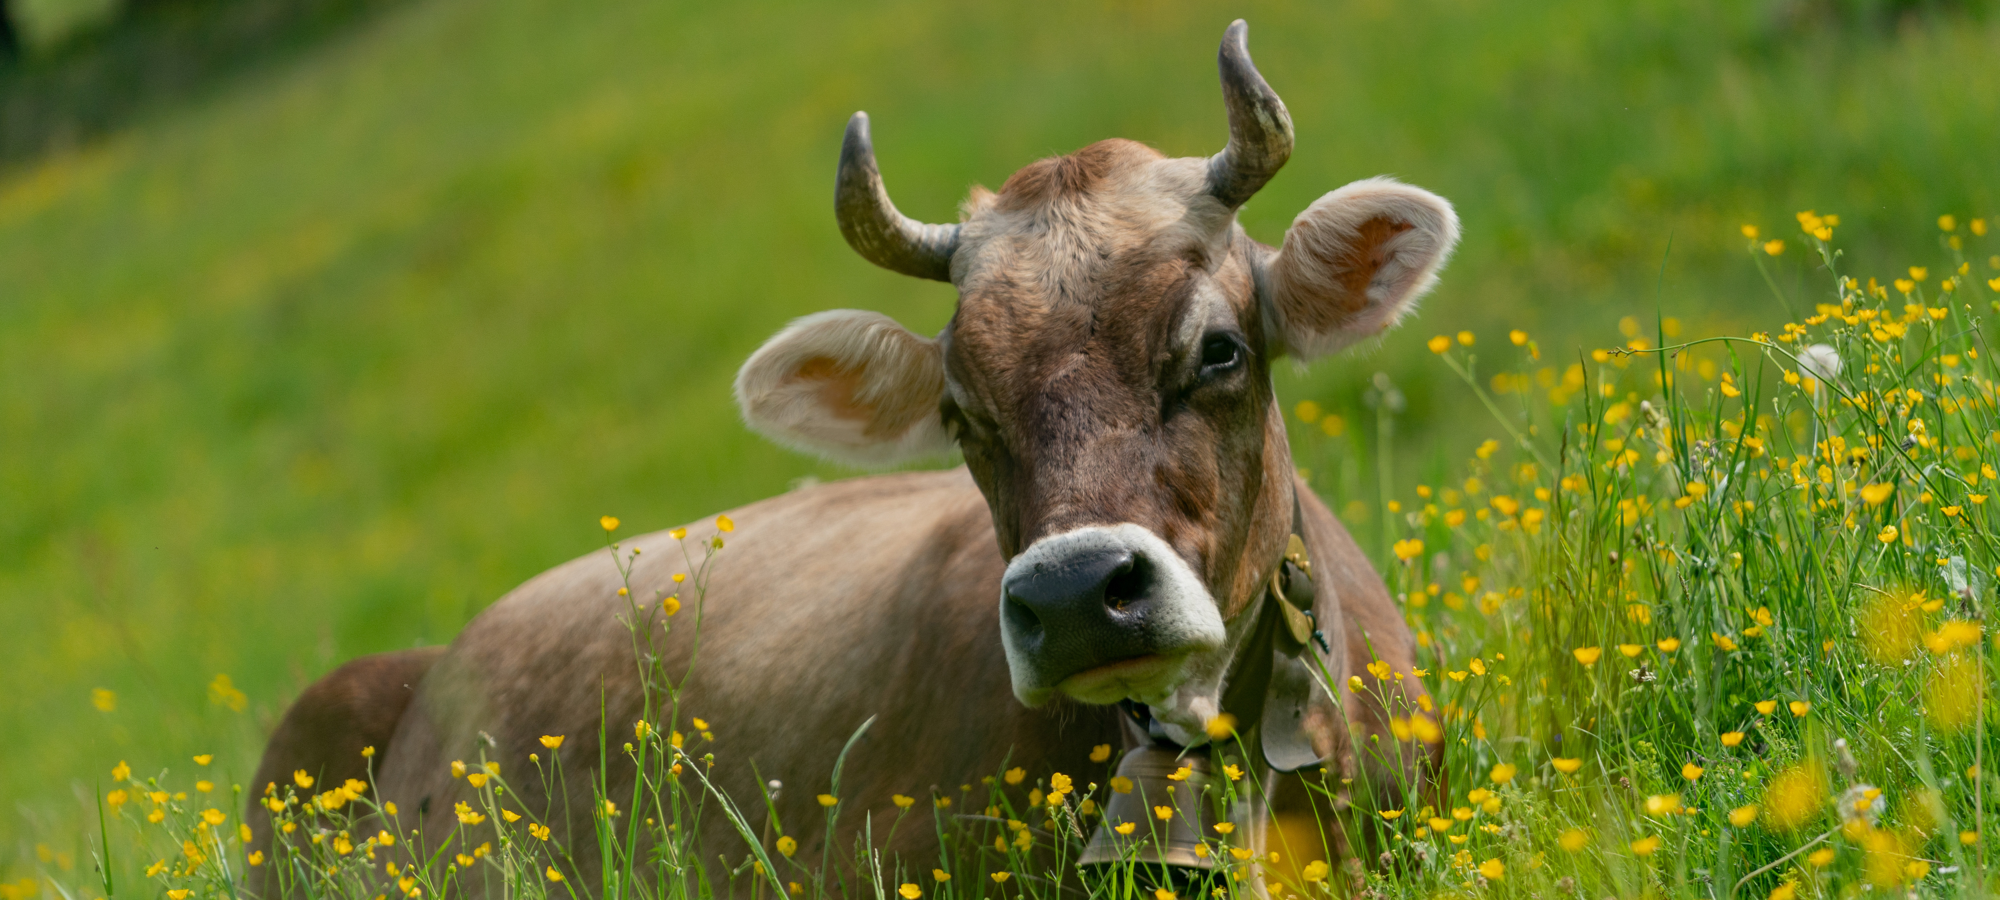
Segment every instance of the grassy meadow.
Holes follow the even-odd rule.
[[[89,883],[86,824],[117,760],[190,783],[189,756],[217,754],[204,778],[242,781],[285,702],[314,677],[353,655],[448,640],[478,609],[530,575],[601,545],[600,514],[650,531],[844,471],[786,453],[745,433],[727,397],[735,366],[790,317],[837,306],[876,309],[930,332],[950,316],[950,290],[874,270],[843,245],[827,208],[841,124],[865,107],[898,205],[914,216],[945,220],[970,182],[996,185],[1026,160],[1121,135],[1179,154],[1211,154],[1226,138],[1212,55],[1228,19],[1249,18],[1253,53],[1298,123],[1299,152],[1242,215],[1252,234],[1270,242],[1310,199],[1351,179],[1390,172],[1456,202],[1467,238],[1420,318],[1373,349],[1281,376],[1287,406],[1313,401],[1294,429],[1301,463],[1371,548],[1444,660],[1427,676],[1445,702],[1492,712],[1443,720],[1459,775],[1518,765],[1502,792],[1565,784],[1549,759],[1589,760],[1586,792],[1520,792],[1521,854],[1442,841],[1408,891],[1456,889],[1490,857],[1510,866],[1506,889],[1703,893],[1819,834],[1718,824],[1799,765],[1831,790],[1867,777],[1896,812],[1852,837],[1826,869],[1860,886],[1878,831],[1940,870],[1965,863],[1948,824],[1970,821],[1972,733],[1927,719],[1929,678],[1977,655],[1957,643],[1931,655],[1921,640],[1984,611],[1993,565],[1966,479],[1994,456],[1980,327],[1995,241],[1970,225],[2000,211],[2000,24],[1978,10],[1921,8],[1901,17],[1843,4],[1414,2],[823,7],[417,0],[390,6],[88,130],[61,130],[0,168],[0,717],[0,878]],[[1914,389],[1883,422],[1781,379],[1800,341],[1698,348],[1671,402],[1653,357],[1591,358],[1591,348],[1810,327],[1863,373],[1881,315],[1902,322],[1906,360],[1842,386],[1853,397]],[[14,99],[147,38],[145,20],[96,45],[82,39],[0,72],[0,94]],[[1839,581],[1918,601],[1903,656],[1872,655],[1850,623],[1877,595]],[[1838,288],[1793,212],[1838,213],[1839,272],[1863,281]],[[1771,443],[1728,488],[1691,467],[1746,435]],[[1470,656],[1505,652],[1516,694],[1457,695]],[[1591,868],[1533,882],[1528,861],[1571,859],[1559,845],[1588,812]],[[1469,386],[1425,344],[1463,329],[1484,363]],[[1445,488],[1497,516],[1490,541],[1453,536]],[[1725,433],[1724,370],[1773,422]],[[1822,441],[1873,451],[1802,493]],[[1803,324],[1850,294],[1879,318]],[[1630,849],[1651,835],[1677,842],[1676,867]],[[1898,277],[1947,318],[1907,318]],[[1751,250],[1744,222],[1790,243],[1778,256]],[[1745,712],[1772,698],[1811,703],[1806,716]],[[1939,443],[1891,455],[1923,417]],[[1927,794],[1922,842],[1898,804]],[[1498,588],[1502,608],[1487,614],[1467,575]],[[1963,582],[1976,605],[1923,609]],[[1848,739],[1860,775],[1844,775],[1832,738]],[[1896,484],[1891,503],[1853,499],[1872,484]],[[1544,531],[1497,529],[1543,508]],[[1728,525],[1752,499],[1762,530]],[[1952,299],[1937,292],[1962,262],[1969,267]],[[1695,755],[1713,774],[1674,782]],[[1630,440],[1644,457],[1603,470]],[[1696,481],[1715,493],[1675,510]]]

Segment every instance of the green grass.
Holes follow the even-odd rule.
[[[946,218],[970,181],[995,185],[1026,160],[1116,135],[1182,154],[1213,153],[1225,136],[1213,51],[1228,17],[1250,18],[1253,51],[1299,123],[1299,154],[1243,214],[1252,234],[1271,241],[1312,197],[1354,178],[1390,172],[1456,201],[1468,237],[1420,321],[1357,357],[1282,376],[1288,398],[1316,398],[1374,446],[1363,381],[1383,370],[1410,399],[1392,442],[1395,488],[1439,478],[1490,430],[1420,345],[1435,330],[1533,331],[1551,362],[1604,342],[1619,318],[1664,309],[1708,331],[1742,333],[1784,320],[1784,310],[1740,254],[1739,222],[1778,228],[1798,208],[1842,213],[1842,245],[1880,271],[1931,258],[1929,222],[2000,209],[1991,157],[2000,135],[2000,26],[1975,16],[1914,17],[1892,25],[1786,24],[1762,5],[1420,2],[1202,9],[1190,4],[965,8],[913,3],[852,9],[425,0],[373,16],[285,60],[209,86],[68,150],[14,164],[0,179],[0,651],[0,805],[0,842],[30,871],[35,840],[79,859],[80,800],[119,757],[150,769],[213,750],[240,780],[288,697],[341,659],[448,638],[478,609],[529,575],[595,546],[598,514],[662,528],[840,471],[785,453],[744,433],[727,398],[735,365],[787,318],[819,309],[863,306],[933,331],[950,316],[950,291],[874,270],[844,247],[828,215],[831,173],[844,116],[866,107],[899,205],[916,216]],[[1317,481],[1389,561],[1370,456],[1315,462]],[[1796,248],[1774,261],[1778,285],[1802,303],[1809,268]],[[223,672],[250,695],[245,714],[210,703],[206,685]],[[117,693],[115,713],[92,708],[96,688]]]

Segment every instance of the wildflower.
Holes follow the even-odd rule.
[[[828,793],[822,793],[817,796],[817,801],[822,807],[829,808],[833,807],[838,804],[838,799],[835,795]]]
[[[1679,647],[1681,643],[1678,638],[1669,637],[1656,642],[1656,646],[1661,652],[1668,653],[1675,652]]]
[[[203,811],[201,815],[202,821],[209,825],[218,825],[223,823],[226,819],[226,815],[218,809],[211,808]]]
[[[990,874],[990,878],[997,884],[1006,882],[1011,877],[1011,873],[1006,871],[997,871]]]
[[[449,768],[451,775],[454,779],[463,778],[467,772],[467,768],[463,761],[455,760],[449,764]],[[300,785],[306,787],[310,785]]]
[[[1765,700],[1753,703],[1754,707],[1759,714],[1768,716],[1774,713],[1777,702],[1776,700]]]
[[[1878,506],[1887,500],[1893,490],[1893,485],[1886,483],[1874,483],[1861,488],[1859,492],[1863,500],[1870,506]]]
[[[1528,336],[1526,332],[1518,329],[1514,329],[1509,332],[1509,338],[1510,342],[1517,346],[1524,346],[1528,341]]]
[[[1676,794],[1649,795],[1644,802],[1644,808],[1649,815],[1658,816],[1671,815],[1683,809],[1680,796]]]
[[[715,521],[718,531],[726,533],[733,532],[734,528],[733,520],[728,515],[718,515]]]
[[[1136,823],[1130,822],[1126,822],[1114,826],[1114,831],[1121,835],[1129,835],[1133,833],[1136,828]]]
[[[1773,239],[1763,244],[1762,249],[1769,255],[1774,257],[1781,254],[1785,248],[1785,242],[1781,239]]]
[[[935,867],[932,872],[934,880],[940,882],[948,882],[952,876],[943,870]]]
[[[546,869],[544,874],[548,881],[555,883],[559,883],[564,880],[564,876],[551,864]]]
[[[1025,778],[1026,773],[1024,768],[1020,767],[1015,767],[1006,771],[1003,775],[1003,779],[1007,785],[1019,785]]]
[[[253,851],[247,855],[246,862],[251,866],[262,866],[264,859],[264,853],[261,851]]]
[[[461,801],[454,805],[455,817],[462,823],[468,825],[477,825],[483,822],[486,817],[482,814],[475,811],[465,802]]]
[[[1620,653],[1628,658],[1636,658],[1644,649],[1643,645],[1635,644],[1621,644],[1617,647]]]
[[[1109,785],[1112,791],[1119,794],[1127,794],[1131,793],[1134,787],[1133,782],[1128,778],[1124,776],[1115,776],[1109,780]]]
[[[1681,771],[1682,776],[1689,781],[1697,781],[1703,774],[1705,770],[1691,762],[1684,765]]]
[[[1394,810],[1388,810],[1380,811],[1379,814],[1384,820],[1391,821],[1401,817],[1405,812],[1401,808]]]
[[[1153,896],[1155,900],[1177,900],[1177,893],[1166,888],[1155,888]]]
[[[1475,342],[1475,337],[1471,331],[1461,330],[1457,335],[1457,340],[1459,344],[1466,346],[1472,346]]]
[[[1810,702],[1803,700],[1795,700],[1788,703],[1788,708],[1795,717],[1803,717],[1810,710]]]
[[[603,804],[605,814],[607,818],[614,818],[619,815],[619,811],[614,801],[606,800]]]
[[[1487,672],[1487,668],[1480,658],[1474,657],[1467,666],[1475,676],[1484,676]]]
[[[130,779],[131,771],[129,765],[123,760],[115,766],[111,773],[115,782],[122,782]]]
[[[1096,763],[1101,763],[1108,760],[1112,751],[1111,745],[1107,744],[1101,744],[1093,747],[1089,755],[1089,761]]]
[[[1504,784],[1511,780],[1516,774],[1516,768],[1513,764],[1502,763],[1494,766],[1489,774],[1490,780],[1496,784]]]
[[[618,518],[609,515],[600,517],[599,523],[602,529],[607,532],[613,532],[619,527],[620,521]]]
[[[1234,823],[1230,822],[1220,822],[1212,826],[1217,834],[1226,835],[1233,833],[1234,829]]]
[[[469,785],[475,788],[483,787],[489,776],[483,773],[472,773],[467,775],[467,781]]]
[[[1357,676],[1350,676],[1348,683],[1349,688],[1354,691],[1358,692],[1363,690],[1365,686],[1363,681]]]
[[[1795,830],[1815,818],[1823,809],[1827,791],[1825,774],[1816,761],[1808,761],[1786,770],[1774,778],[1766,789],[1761,807],[1767,820],[1781,830]]]
[[[1192,774],[1192,769],[1191,765],[1184,765],[1167,776],[1170,780],[1177,781],[1186,781],[1188,777]]]
[[[1738,649],[1738,646],[1731,637],[1712,631],[1710,636],[1713,643],[1721,650],[1725,652],[1732,652]]]
[[[300,789],[310,789],[316,780],[303,769],[299,769],[294,772],[294,780]]]
[[[1159,805],[1153,807],[1153,811],[1156,817],[1163,821],[1170,820],[1174,814],[1174,808],[1170,806]]]
[[[1917,282],[1922,282],[1927,280],[1928,271],[1927,267],[1921,267],[1913,266],[1908,269],[1909,276]]]
[[[1774,888],[1768,896],[1766,900],[1794,900],[1797,888],[1797,883],[1792,881],[1786,881]]]
[[[1642,838],[1631,842],[1630,848],[1635,855],[1643,858],[1649,856],[1658,849],[1662,840],[1656,835]]]
[[[1417,539],[1403,539],[1395,542],[1392,547],[1392,551],[1399,560],[1406,562],[1421,554],[1424,549],[1424,543]]]
[[[1585,648],[1575,648],[1572,652],[1577,661],[1586,667],[1591,667],[1598,661],[1602,654],[1602,648],[1594,646]]]
[[[528,829],[531,835],[539,840],[546,841],[550,839],[551,830],[546,826],[537,824],[531,824]],[[782,844],[783,839],[781,839],[781,848]]]
[[[1430,339],[1426,345],[1430,351],[1436,354],[1442,354],[1448,351],[1451,346],[1451,339],[1445,335],[1437,335]]]
[[[1563,774],[1573,774],[1582,768],[1583,761],[1579,758],[1553,758],[1550,763],[1555,770]]]
[[[1726,747],[1734,747],[1739,745],[1745,738],[1745,733],[1738,731],[1724,732],[1720,736],[1721,743]]]
[[[1562,833],[1558,838],[1558,845],[1565,851],[1574,853],[1583,849],[1589,843],[1589,836],[1587,832],[1581,829],[1572,829]]]
[[[1239,766],[1232,764],[1225,764],[1223,770],[1226,777],[1232,782],[1239,781],[1244,777],[1245,771]]]
[[[1959,839],[1962,845],[1975,845],[1979,839],[1979,835],[1977,831],[1966,830],[1960,832]]]
[[[1236,718],[1232,715],[1225,712],[1207,721],[1205,728],[1208,735],[1212,740],[1225,740],[1236,731]]]

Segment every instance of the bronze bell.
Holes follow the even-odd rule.
[[[1079,866],[1104,866],[1117,863],[1139,863],[1141,869],[1165,866],[1186,871],[1173,874],[1175,882],[1203,876],[1218,866],[1213,854],[1196,854],[1212,815],[1203,792],[1211,780],[1211,763],[1205,748],[1182,756],[1173,748],[1156,745],[1130,751],[1121,761],[1116,774],[1132,781],[1131,793],[1110,793],[1104,805],[1102,820],[1078,860]],[[1161,820],[1153,808],[1166,806],[1174,809],[1171,819]],[[1113,827],[1127,822],[1136,824],[1130,835],[1119,835]],[[1168,777],[1183,768],[1191,769],[1185,780],[1177,781]]]

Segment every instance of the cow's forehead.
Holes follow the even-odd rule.
[[[1078,304],[1095,307],[1114,299],[1106,289],[1119,281],[1115,271],[1181,259],[1216,261],[1228,251],[1232,230],[1232,211],[1208,194],[1206,159],[1169,158],[1140,143],[1108,139],[1067,156],[1041,160],[1020,170],[994,195],[976,196],[968,205],[968,217],[962,228],[953,279],[973,315],[984,300],[1003,298],[1008,305],[1031,304],[1053,309]]]

